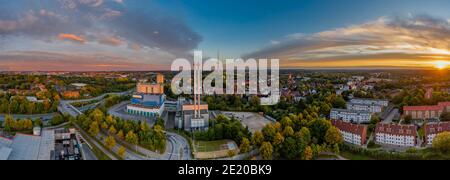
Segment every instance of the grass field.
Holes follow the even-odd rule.
[[[216,141],[195,141],[195,144],[194,144],[196,152],[207,152],[224,150],[228,150],[228,142],[232,141],[230,140],[218,140]]]
[[[238,148],[235,142],[231,140],[218,140],[216,141],[195,141],[194,144],[195,149],[194,153],[194,157],[197,159],[213,159],[226,157],[228,156],[230,151],[234,151],[234,153],[238,154]],[[230,147],[228,145],[231,143],[234,145]]]

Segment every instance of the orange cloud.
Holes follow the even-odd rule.
[[[78,42],[82,43],[86,42],[84,41],[86,40],[81,37],[73,34],[67,34],[61,33],[60,35],[59,33],[58,39],[63,40],[69,40]]]

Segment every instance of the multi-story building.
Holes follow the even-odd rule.
[[[439,106],[443,107],[444,112],[450,112],[450,102],[439,102],[438,105]]]
[[[331,122],[333,126],[334,126],[339,129],[340,132],[343,137],[345,142],[357,145],[364,145],[366,142],[367,131],[367,127],[363,125],[359,125],[341,121],[337,120],[332,120]]]
[[[435,106],[405,106],[403,107],[404,115],[411,115],[412,119],[439,119],[440,115],[444,112],[444,106],[441,106],[437,105]]]
[[[162,74],[157,74],[157,84],[141,83],[137,83],[137,93],[132,96],[131,103],[127,107],[127,112],[130,114],[149,117],[155,117],[163,114],[166,97],[164,94],[164,89],[163,84],[164,78]]]
[[[376,125],[375,132],[375,141],[378,143],[401,146],[411,147],[416,145],[417,141],[417,131],[416,126],[412,125],[407,125],[387,124],[379,123]]]
[[[353,98],[355,99],[351,99],[350,102],[351,103],[363,104],[370,105],[371,105],[388,106],[389,102],[388,100],[375,99],[359,98]]]
[[[346,109],[338,109],[334,108],[331,110],[330,117],[331,119],[336,120],[341,120],[345,122],[358,123],[366,123],[370,122],[372,114],[371,112],[367,111],[362,111]]]
[[[199,98],[194,98],[193,102],[180,98],[177,103],[177,110],[175,122],[177,127],[184,130],[189,131],[204,130],[208,129],[209,125],[209,111],[208,104],[199,101]]]
[[[438,123],[429,123],[425,125],[425,140],[427,145],[432,145],[433,140],[437,134],[448,131],[450,131],[450,122],[440,122]]]
[[[374,104],[367,104],[353,103],[349,102],[351,103],[347,103],[347,109],[361,111],[367,111],[373,113],[378,113],[382,112],[383,108],[383,106]]]
[[[164,110],[165,95],[143,94],[134,94],[132,98],[131,102],[132,103],[127,106],[127,112],[130,114],[149,117],[155,117],[162,114]]]

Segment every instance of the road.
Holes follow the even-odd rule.
[[[100,100],[105,98],[105,96],[110,95],[117,95],[121,96],[124,95],[128,95],[132,93],[133,91],[134,93],[134,89],[130,89],[132,90],[116,93],[106,93],[96,97],[87,99],[73,100],[61,100],[61,102],[69,103],[82,102],[87,102],[96,100]]]
[[[191,152],[189,144],[187,140],[183,137],[175,133],[166,132],[167,141],[166,146],[166,152],[163,154],[158,154],[141,147],[137,146],[136,149],[140,154],[138,154],[132,150],[130,150],[131,146],[127,146],[130,147],[126,149],[126,160],[191,160]],[[82,100],[66,101],[60,101],[60,105],[57,109],[62,113],[66,113],[74,117],[75,117],[84,113],[70,104],[76,102],[81,102],[88,101],[99,100],[110,94],[123,95],[128,94],[132,92],[132,90],[124,92],[120,93],[110,93],[94,98]],[[129,120],[142,120],[137,118],[136,116],[130,116],[119,112],[119,110],[129,102],[123,102],[115,106],[114,106],[108,110],[108,113],[114,116]],[[91,141],[98,147],[106,154],[112,155],[109,152],[92,139]],[[99,135],[96,139],[106,138],[106,135],[100,132]],[[119,142],[112,150],[117,153],[119,146],[120,148]],[[144,120],[148,121],[148,118],[144,118]],[[150,125],[155,122],[149,122]]]
[[[108,110],[108,114],[112,115],[112,116],[120,118],[125,120],[144,121],[150,126],[153,126],[156,120],[156,118],[155,118],[140,116],[131,115],[126,113],[126,107],[129,103],[130,105],[130,101],[125,101],[115,105],[109,109]]]
[[[164,159],[171,160],[191,160],[191,151],[189,145],[189,144],[185,138],[175,133],[167,132],[166,131],[167,136],[167,140],[168,142],[171,146],[170,150],[164,154]]]
[[[87,134],[84,130],[79,127],[75,122],[74,124],[79,131],[83,138],[90,141],[90,142],[94,144],[90,144],[98,148],[111,159],[114,160],[119,160],[107,150],[95,140],[88,135]]]
[[[32,119],[34,120],[38,118],[41,118],[41,120],[46,121],[51,120],[55,114],[56,113],[50,113],[46,114],[40,114],[28,115],[24,115],[16,114],[10,115],[15,119]],[[4,114],[0,114],[0,121],[4,121],[6,115]]]
[[[382,122],[382,123],[387,124],[388,124],[392,123],[393,119],[394,119],[395,115],[399,113],[399,109],[396,108],[392,110]]]

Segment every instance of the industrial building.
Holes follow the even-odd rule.
[[[164,81],[164,76],[161,74],[157,74],[157,83],[150,83],[142,82],[137,84],[137,93],[132,96],[131,103],[127,106],[127,110],[128,114],[149,117],[155,117],[159,116],[163,114],[166,97],[164,94],[164,89],[163,85]]]

